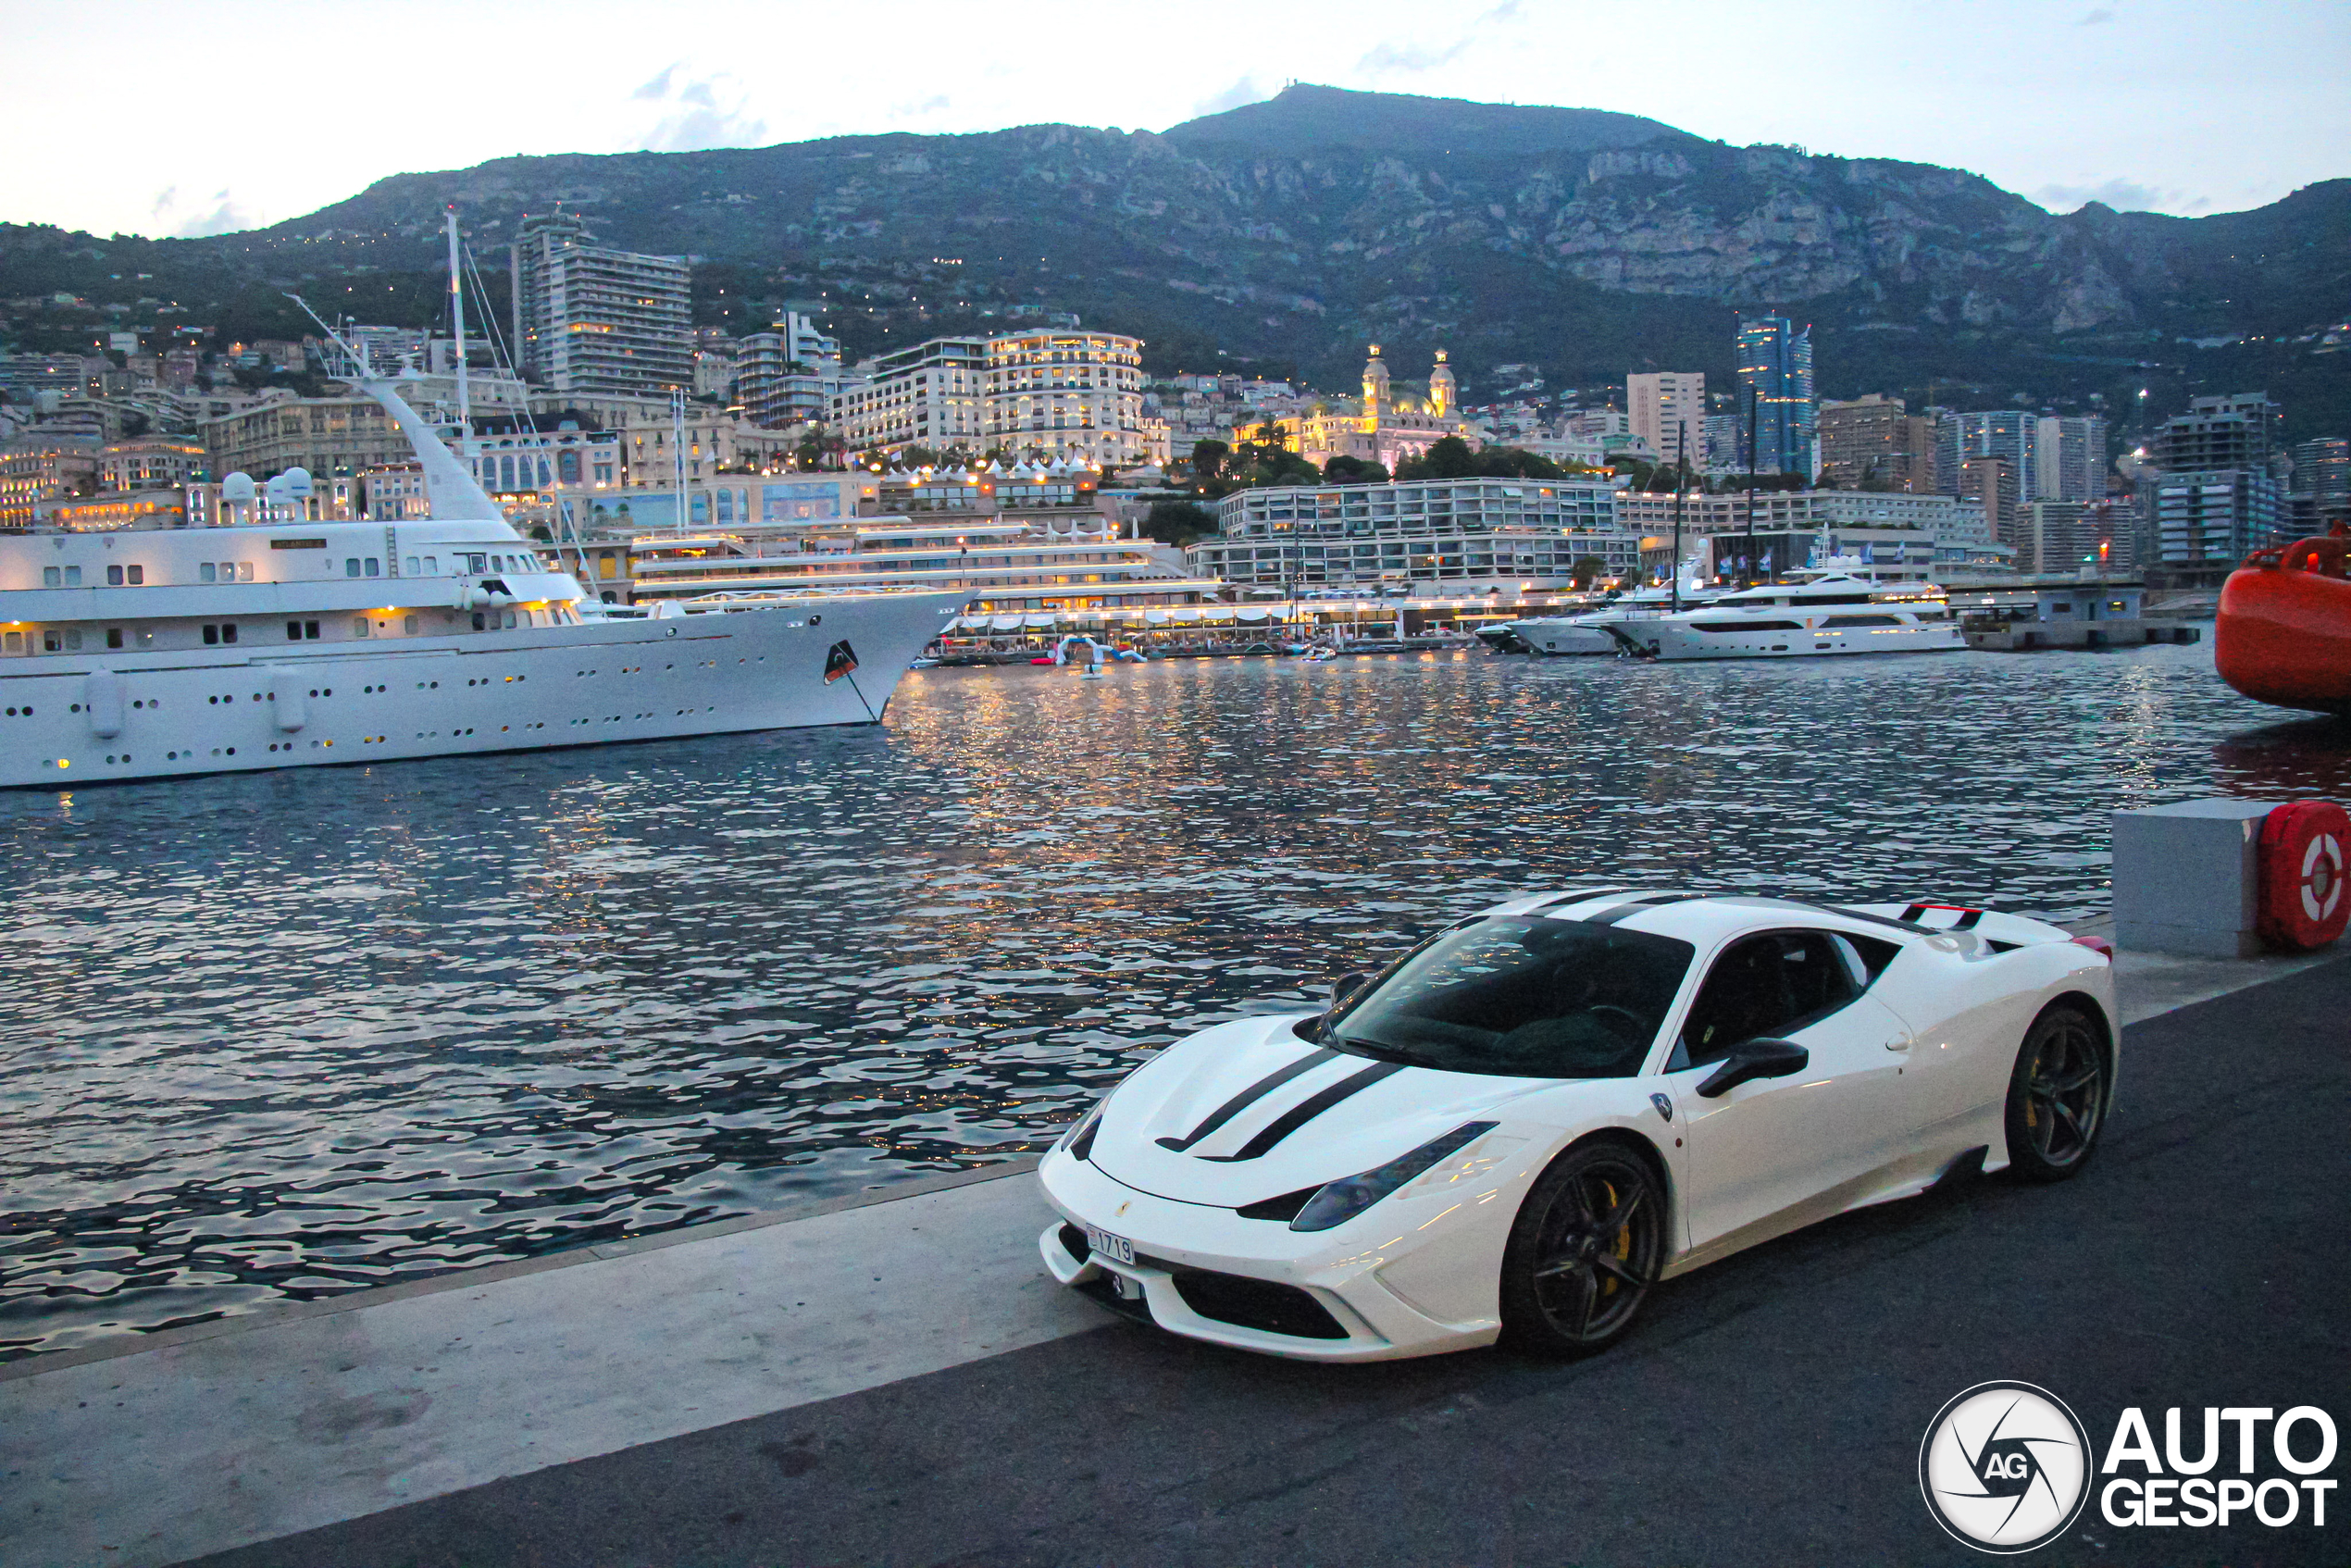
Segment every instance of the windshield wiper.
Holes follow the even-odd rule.
[[[1401,1048],[1385,1045],[1352,1037],[1330,1036],[1325,1042],[1341,1050],[1373,1059],[1413,1066],[1433,1067],[1437,1064],[1431,1057]]]

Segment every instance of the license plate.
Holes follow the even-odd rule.
[[[1088,1226],[1086,1235],[1090,1251],[1111,1261],[1131,1265],[1137,1261],[1133,1241]]]

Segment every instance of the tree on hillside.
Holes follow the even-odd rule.
[[[1325,466],[1322,475],[1326,482],[1334,484],[1370,484],[1388,482],[1390,477],[1387,468],[1377,463],[1343,454],[1334,455]]]
[[[1180,500],[1161,500],[1153,503],[1141,529],[1148,537],[1163,543],[1181,546],[1205,535],[1217,532],[1217,517],[1213,511],[1194,502]]]
[[[1403,460],[1397,467],[1395,476],[1398,480],[1461,479],[1477,477],[1533,479],[1561,479],[1566,471],[1549,458],[1516,448],[1495,446],[1474,452],[1463,439],[1449,435],[1434,443],[1422,457]]]
[[[1188,462],[1195,479],[1208,480],[1221,477],[1225,464],[1232,454],[1232,448],[1225,442],[1214,440],[1200,440],[1195,443]]]

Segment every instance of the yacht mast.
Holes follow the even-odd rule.
[[[472,438],[465,322],[460,266],[460,243],[454,205],[444,209],[450,275],[450,291],[453,313],[454,373],[460,430],[459,457],[471,467]]]

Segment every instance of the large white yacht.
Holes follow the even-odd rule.
[[[260,520],[217,528],[0,536],[0,786],[51,785],[516,750],[781,728],[877,723],[908,663],[956,616],[966,592],[794,592],[656,606],[653,614],[607,610],[521,536],[427,422],[362,363],[355,383],[382,404],[414,446],[432,506],[429,521],[337,522]]]
[[[1791,572],[1786,580],[1723,593],[1700,608],[1613,624],[1608,630],[1623,649],[1639,655],[1666,661],[1952,651],[1967,646],[1942,589],[1928,583],[1879,583],[1837,570]]]
[[[1641,621],[1712,603],[1725,591],[1705,584],[1695,577],[1686,576],[1678,586],[1647,585],[1599,607],[1562,616],[1528,617],[1479,632],[1480,637],[1503,652],[1527,652],[1538,656],[1621,656],[1626,649],[1612,629],[1630,622]]]

